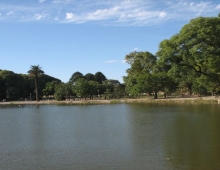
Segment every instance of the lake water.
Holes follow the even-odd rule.
[[[215,170],[220,169],[220,105],[183,105],[129,104],[115,104],[113,105],[89,105],[67,106],[43,105],[0,106],[0,169],[5,170],[149,170]]]

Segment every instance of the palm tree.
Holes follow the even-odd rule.
[[[33,77],[35,82],[35,89],[36,97],[36,101],[39,101],[38,92],[38,79],[44,72],[39,65],[32,65],[31,64],[30,69],[27,73],[29,73],[29,76]]]

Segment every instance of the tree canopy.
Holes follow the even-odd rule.
[[[107,80],[106,76],[101,72],[96,72],[94,76],[95,81],[96,81],[101,84],[106,80]]]
[[[82,73],[77,71],[78,72],[73,73],[70,79],[69,80],[70,83],[74,84],[77,80],[77,79],[82,78],[83,78],[83,74]]]
[[[207,79],[203,79],[203,83],[207,84],[207,81],[211,82],[216,84],[215,89],[211,90],[217,91],[220,85],[220,36],[220,17],[200,17],[192,20],[182,28],[180,32],[172,37],[168,40],[165,40],[160,43],[159,49],[156,55],[159,57],[159,63],[167,70],[169,74],[173,75],[173,77],[179,77],[179,81],[184,82],[188,81],[188,89],[190,83],[192,87],[193,86],[195,78],[198,78],[202,76],[208,77]]]

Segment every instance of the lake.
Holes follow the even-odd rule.
[[[114,170],[209,170],[216,170],[220,168],[220,105],[215,104],[193,105],[149,104],[114,104],[110,105],[75,105],[69,106],[47,105],[22,105],[0,106],[0,169],[7,170]]]

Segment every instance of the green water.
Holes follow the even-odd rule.
[[[220,170],[220,105],[164,105],[142,104],[116,104],[114,105],[102,105],[68,106],[42,105],[0,106],[0,169],[5,170],[98,170],[149,170]]]

